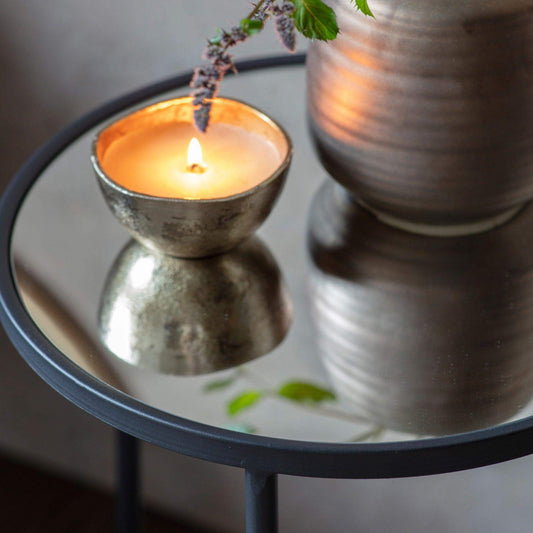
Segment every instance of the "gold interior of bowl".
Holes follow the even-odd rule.
[[[135,131],[157,125],[168,123],[192,123],[194,110],[191,97],[181,97],[151,105],[130,114],[116,121],[101,131],[97,137],[94,148],[97,163],[111,181],[115,181],[107,173],[102,163],[104,159],[106,152],[116,140]],[[291,140],[283,128],[262,112],[246,104],[235,100],[223,98],[218,98],[213,101],[211,112],[211,122],[237,126],[261,136],[271,143],[279,153],[281,162],[278,168],[284,168],[290,159],[292,148]]]

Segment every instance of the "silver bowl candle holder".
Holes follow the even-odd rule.
[[[264,244],[255,236],[227,253],[198,260],[182,259],[159,253],[153,253],[135,241],[130,241],[120,253],[110,271],[102,293],[99,312],[99,332],[104,345],[117,357],[138,367],[173,375],[194,375],[208,373],[237,366],[270,352],[283,340],[291,325],[292,305],[280,271],[274,259]]]
[[[101,189],[108,206],[116,218],[130,233],[138,241],[149,249],[182,258],[194,258],[205,257],[228,251],[253,234],[270,213],[283,187],[291,161],[293,150],[291,140],[282,127],[261,112],[241,102],[219,97],[213,102],[211,122],[239,127],[260,137],[274,147],[280,161],[273,173],[248,190],[222,197],[193,199],[155,196],[134,191],[119,183],[107,172],[103,163],[106,153],[117,141],[134,132],[138,132],[158,124],[192,124],[193,105],[189,96],[162,102],[149,106],[117,120],[99,133],[94,141],[91,160]]]

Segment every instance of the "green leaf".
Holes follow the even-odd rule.
[[[233,416],[245,409],[249,408],[255,404],[261,399],[263,395],[261,391],[255,390],[249,390],[239,395],[230,401],[227,407],[228,413],[231,416]]]
[[[319,403],[325,401],[331,401],[336,399],[335,395],[331,391],[310,383],[302,382],[289,382],[280,387],[277,394],[293,401],[305,403],[306,402]]]
[[[215,45],[220,44],[223,33],[223,30],[219,28],[216,28],[215,33],[216,31],[216,36],[208,40],[209,44],[213,44]]]
[[[224,389],[232,385],[236,380],[236,376],[229,376],[229,377],[221,379],[211,381],[205,385],[204,384],[203,391],[206,392],[212,392]]]
[[[307,38],[326,41],[335,39],[339,31],[336,18],[335,12],[321,0],[291,0],[295,6],[295,10],[293,16],[296,28]]]
[[[254,35],[260,32],[263,28],[263,21],[245,18],[240,21],[240,28],[250,36]]]
[[[368,4],[367,0],[350,0],[356,5],[357,9],[361,11],[364,14],[368,16],[374,17],[374,16],[368,5]]]

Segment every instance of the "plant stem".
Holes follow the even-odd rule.
[[[255,6],[255,7],[252,11],[248,16],[247,18],[251,19],[257,14],[259,10],[262,6],[264,4],[265,0],[260,0]]]
[[[255,6],[254,8],[250,13],[247,18],[252,19],[258,12],[266,0],[260,0]],[[223,45],[222,50],[223,52],[227,52],[229,48],[230,48],[234,45],[228,44],[224,46]],[[237,73],[235,66],[233,64],[232,68],[233,72]]]
[[[383,428],[377,426],[367,431],[355,436],[348,440],[348,442],[360,442],[365,441],[373,437],[377,437],[383,432]]]
[[[359,424],[365,424],[370,422],[359,417],[338,409],[310,403],[297,402],[287,399],[288,402],[295,406],[311,412],[339,420],[341,421]],[[272,395],[279,399],[284,399],[274,392]]]

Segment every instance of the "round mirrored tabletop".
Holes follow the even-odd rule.
[[[169,449],[221,463],[282,473],[329,477],[387,477],[429,474],[479,466],[531,453],[533,438],[533,255],[527,247],[533,229],[533,214],[528,206],[502,227],[472,236],[448,237],[421,236],[383,224],[359,207],[328,179],[320,164],[306,129],[305,71],[302,56],[246,62],[224,85],[224,95],[251,103],[283,125],[294,142],[294,159],[285,188],[271,215],[253,238],[228,254],[201,260],[174,259],[149,252],[133,241],[108,210],[90,164],[91,144],[97,131],[117,117],[148,104],[188,93],[188,74],[147,87],[104,106],[73,124],[40,150],[17,175],[2,200],[0,241],[2,318],[6,330],[25,359],[51,386],[88,412],[123,431]],[[349,214],[340,228],[336,213],[343,210]]]

